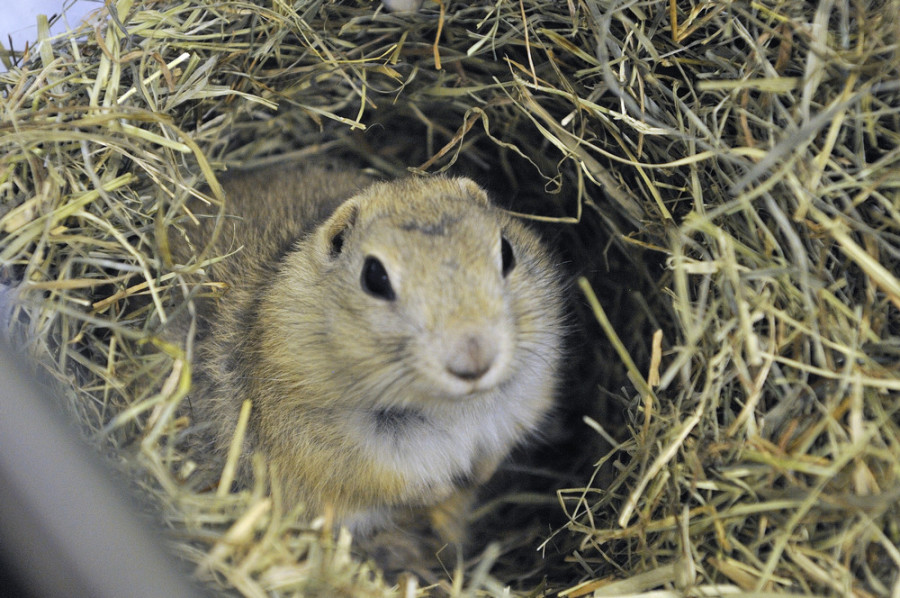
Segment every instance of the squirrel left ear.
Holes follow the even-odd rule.
[[[455,181],[459,187],[460,190],[466,195],[486,206],[491,204],[486,192],[483,188],[471,179],[464,177],[455,178]]]
[[[323,240],[327,247],[327,251],[332,258],[337,257],[342,251],[345,234],[354,224],[358,213],[359,207],[358,202],[354,197],[339,206],[331,217],[326,222],[322,228]]]

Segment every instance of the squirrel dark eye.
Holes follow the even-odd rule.
[[[365,259],[362,270],[361,277],[361,287],[367,293],[375,297],[389,301],[395,300],[395,294],[388,275],[381,261],[374,257],[370,256]]]
[[[331,240],[331,252],[332,256],[336,256],[340,254],[343,247],[345,230],[341,230],[339,233],[334,236]]]
[[[515,258],[512,247],[508,240],[504,237],[501,237],[501,252],[502,274],[504,278],[511,272],[515,265]]]

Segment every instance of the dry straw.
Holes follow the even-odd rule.
[[[8,71],[0,76],[0,274],[16,300],[11,331],[57,378],[87,436],[122,463],[162,511],[176,549],[210,585],[248,595],[563,595],[841,595],[900,596],[900,143],[900,1],[564,1],[427,2],[419,14],[389,14],[373,2],[111,0],[79,28],[50,39],[44,22],[37,45],[4,56]],[[552,489],[563,524],[525,517],[520,532],[506,530],[466,572],[438,572],[435,588],[407,581],[393,591],[367,565],[352,559],[348,537],[335,538],[258,487],[225,493],[180,449],[192,423],[179,408],[190,390],[191,346],[162,340],[166,323],[192,307],[193,298],[222,290],[189,274],[220,258],[200,249],[191,264],[173,263],[169,250],[192,193],[222,206],[216,175],[224,168],[326,152],[350,154],[387,175],[454,168],[476,174],[519,200],[511,208],[546,220],[579,281],[571,290],[578,361],[563,397],[580,448],[557,458],[576,477]],[[522,491],[487,505],[514,502],[526,511],[535,494]]]

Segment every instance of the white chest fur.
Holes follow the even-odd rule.
[[[444,400],[425,409],[393,408],[358,413],[353,419],[356,432],[366,454],[371,455],[377,463],[399,474],[407,484],[406,499],[411,502],[440,500],[461,485],[480,482],[478,469],[487,466],[488,471],[509,452],[514,445],[538,426],[547,409],[547,390],[542,384],[528,385],[519,380],[513,380],[485,394],[450,401]]]

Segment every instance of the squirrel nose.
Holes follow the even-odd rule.
[[[446,370],[452,375],[469,382],[478,380],[490,370],[497,356],[498,350],[497,343],[493,340],[477,334],[469,334],[464,336],[453,344],[449,356],[445,364]]]

